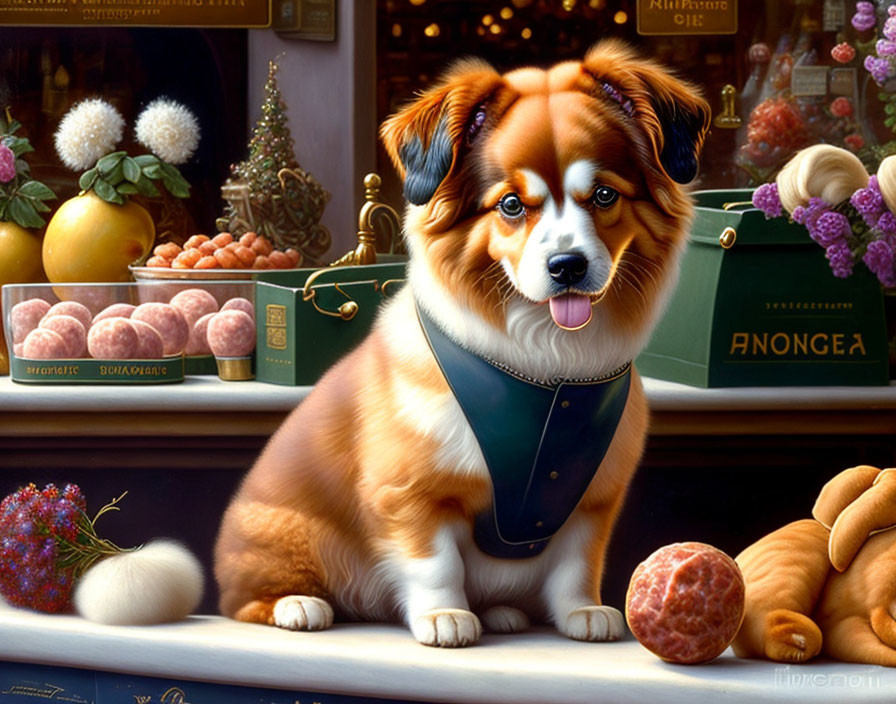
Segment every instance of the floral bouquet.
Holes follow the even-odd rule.
[[[869,175],[859,158],[849,151],[828,145],[815,145],[797,153],[778,175],[775,182],[762,185],[753,193],[753,204],[769,218],[787,215],[794,221],[806,227],[811,238],[824,249],[834,275],[842,279],[850,276],[858,262],[862,262],[878,279],[885,288],[896,288],[896,166],[896,156],[889,156],[882,161],[876,174]]]
[[[124,494],[106,505],[91,519],[86,512],[86,501],[78,486],[69,483],[60,491],[53,483],[40,490],[33,484],[29,484],[0,501],[0,600],[15,606],[50,613],[75,611],[89,620],[107,624],[138,625],[168,622],[183,619],[195,609],[201,599],[203,588],[202,567],[190,551],[178,543],[166,540],[155,540],[143,546],[124,550],[96,534],[96,523],[100,516],[116,510]]]
[[[86,514],[86,502],[78,486],[68,483],[61,492],[53,483],[40,490],[32,483],[0,501],[0,594],[11,605],[53,613],[69,611],[71,607],[71,593],[76,580],[101,558],[127,552],[108,541],[98,537],[95,527],[97,519],[106,512],[118,510],[117,504],[124,495],[104,506],[92,520]]]

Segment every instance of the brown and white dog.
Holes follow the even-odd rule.
[[[546,71],[528,68],[501,75],[482,62],[460,62],[446,78],[384,124],[381,137],[404,180],[407,200],[405,233],[410,253],[408,284],[382,311],[366,341],[328,372],[273,436],[226,512],[215,551],[222,613],[240,620],[299,630],[327,629],[335,618],[405,622],[421,644],[461,647],[478,641],[483,627],[505,633],[525,629],[532,619],[549,621],[571,638],[596,641],[617,639],[625,629],[620,611],[600,603],[600,582],[610,533],[643,448],[648,410],[635,372],[614,437],[572,512],[537,555],[512,560],[482,551],[473,538],[473,524],[494,502],[492,482],[479,442],[437,362],[420,322],[423,315],[460,349],[535,384],[603,378],[631,362],[645,342],[672,289],[693,207],[681,184],[693,180],[710,113],[697,91],[616,42],[603,42],[579,62],[561,63]]]

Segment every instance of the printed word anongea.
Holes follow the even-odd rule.
[[[697,11],[729,10],[729,0],[650,0],[649,9],[656,10]]]

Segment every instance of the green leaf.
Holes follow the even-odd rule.
[[[13,152],[16,157],[19,157],[26,153],[35,151],[34,149],[30,144],[29,140],[24,138],[9,137],[3,141]]]
[[[125,157],[122,163],[123,169],[123,174],[125,179],[133,184],[137,183],[141,176],[141,169],[138,163],[132,157]]]
[[[123,197],[119,194],[111,183],[100,177],[96,179],[95,183],[93,185],[93,189],[97,196],[106,201],[111,203],[122,204],[125,202]]]
[[[91,188],[99,175],[95,168],[84,172],[79,179],[79,187],[85,191]]]
[[[18,193],[28,197],[42,200],[55,199],[56,195],[52,190],[42,183],[31,179],[18,188]]]
[[[16,171],[17,176],[25,178],[30,174],[30,167],[26,161],[22,159],[17,159],[15,163]]]
[[[21,123],[13,119],[8,126],[6,134],[14,134],[17,130],[21,128]]]
[[[190,184],[185,180],[178,169],[172,165],[162,162],[160,164],[162,175],[162,181],[166,188],[175,196],[181,198],[185,198],[189,197]]]
[[[134,184],[141,195],[148,197],[160,197],[160,192],[149,178],[143,177],[135,184]]]
[[[148,166],[157,165],[161,162],[155,155],[149,154],[142,154],[132,158],[141,168]]]
[[[131,182],[125,182],[117,186],[117,190],[120,194],[128,196],[137,195],[140,193],[137,187]]]
[[[19,225],[25,228],[39,228],[44,226],[44,220],[40,217],[32,204],[27,198],[21,197],[12,197],[9,202],[9,216]]]
[[[142,172],[147,178],[152,179],[158,179],[162,177],[162,172],[159,164],[155,164],[141,167],[142,168]]]
[[[110,174],[126,155],[126,152],[121,151],[109,154],[99,159],[96,164],[96,167],[103,176]]]
[[[891,115],[896,114],[896,106],[892,103],[888,103],[884,106],[884,110],[886,114]]]
[[[167,175],[163,175],[161,180],[167,190],[176,197],[181,198],[185,198],[189,197],[189,187],[186,187],[176,179],[169,178]]]
[[[31,203],[35,209],[39,212],[50,212],[51,208],[44,203],[43,201],[34,199],[35,200],[31,200]]]
[[[116,186],[124,180],[123,171],[123,165],[120,161],[109,173],[104,175],[105,180],[109,181],[111,184]]]

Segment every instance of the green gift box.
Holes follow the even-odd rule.
[[[362,341],[369,331],[381,303],[394,294],[404,282],[406,262],[402,261],[366,265],[264,272],[257,277],[255,299],[257,325],[256,380],[285,385],[312,385],[334,363]]]
[[[823,249],[811,240],[805,227],[782,218],[768,219],[750,204],[753,190],[710,190],[695,193],[696,215],[688,244],[682,258],[679,283],[668,309],[636,364],[643,375],[703,387],[821,385],[887,385],[889,380],[887,343],[883,295],[877,279],[860,263],[849,278],[839,279],[833,275]]]

